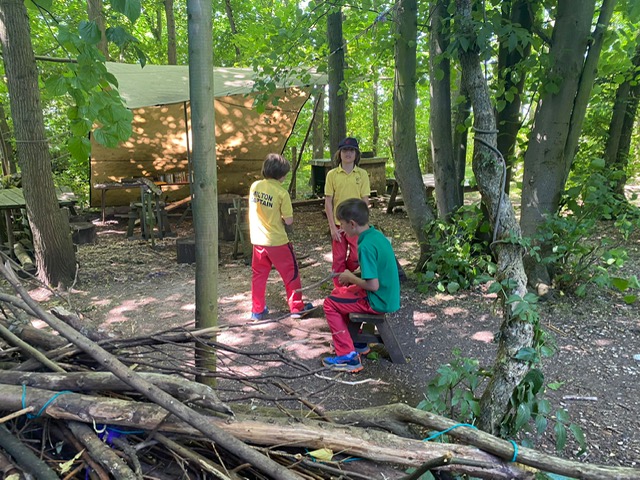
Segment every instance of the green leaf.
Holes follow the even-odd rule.
[[[591,161],[591,167],[595,170],[603,170],[605,167],[605,160],[602,158],[596,158]]]
[[[538,359],[538,355],[535,349],[530,347],[521,348],[516,354],[515,358],[519,360],[530,362],[534,362]]]
[[[68,90],[68,84],[65,78],[59,75],[56,75],[49,78],[45,81],[45,87],[48,92],[53,96],[60,96],[66,94]]]
[[[543,415],[537,415],[535,421],[536,428],[536,432],[539,436],[540,435],[545,431],[548,425],[548,419]]]
[[[86,42],[93,45],[97,44],[101,38],[101,33],[98,27],[95,22],[91,21],[81,21],[79,27],[80,37]]]
[[[91,150],[91,145],[89,140],[85,137],[71,137],[68,142],[67,145],[70,154],[76,159],[85,163],[90,154]]]
[[[451,294],[455,293],[456,292],[460,289],[460,284],[456,282],[449,282],[447,286],[447,291]]]
[[[556,450],[561,451],[565,448],[567,439],[567,432],[565,427],[561,422],[556,422],[554,426],[554,431],[556,438]]]
[[[556,417],[558,421],[559,422],[564,423],[568,423],[570,419],[569,415],[567,411],[561,408],[556,411]]]
[[[584,432],[582,430],[578,425],[572,423],[569,425],[569,429],[572,433],[575,439],[580,446],[582,451],[577,454],[579,455],[586,450],[586,441],[584,436]]]
[[[623,301],[627,304],[630,305],[635,303],[637,300],[637,295],[626,295],[623,297]]]
[[[113,9],[118,12],[123,14],[134,24],[141,14],[141,4],[140,0],[111,0],[110,2]]]
[[[516,415],[515,424],[515,430],[519,430],[530,420],[531,416],[531,410],[529,405],[525,403],[520,403],[518,406]]]
[[[548,384],[547,383],[547,387],[552,390],[555,391],[559,389],[565,383],[563,382],[552,382]]]
[[[624,278],[616,277],[612,277],[611,280],[612,285],[616,288],[621,292],[623,292],[629,288],[630,284],[629,280],[628,280]]]

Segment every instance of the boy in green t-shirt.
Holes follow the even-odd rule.
[[[354,344],[348,330],[349,312],[377,314],[394,312],[400,308],[400,286],[396,259],[390,242],[380,231],[369,225],[369,210],[366,202],[360,199],[347,199],[337,207],[337,216],[342,230],[350,237],[357,237],[358,258],[361,271],[360,277],[347,270],[343,272],[337,277],[340,284],[324,301],[324,310],[332,335],[336,356],[323,358],[323,364],[335,370],[355,373],[363,369],[359,355],[370,352],[367,344]]]

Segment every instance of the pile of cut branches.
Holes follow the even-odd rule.
[[[9,268],[0,265],[0,270],[14,291],[0,294],[0,305],[5,317],[0,322],[0,472],[20,478],[174,479],[179,478],[267,478],[286,479],[309,478],[417,478],[424,472],[464,474],[480,478],[503,479],[531,479],[535,474],[527,466],[578,478],[627,479],[639,477],[636,469],[591,466],[546,455],[521,447],[514,462],[514,444],[453,421],[400,404],[350,411],[326,411],[310,400],[323,391],[343,387],[344,378],[327,375],[324,369],[314,370],[277,350],[256,352],[233,348],[213,340],[221,328],[170,330],[146,337],[115,339],[85,329],[81,318],[59,306],[47,312],[31,297]],[[216,352],[216,369],[202,370],[193,360],[197,348]],[[444,432],[453,443],[435,443],[419,440],[431,431]],[[50,328],[41,330],[32,327],[32,320],[43,320]],[[278,375],[262,373],[265,365],[278,366]],[[310,376],[319,387],[311,393],[308,388]],[[218,386],[215,390],[206,384],[215,381]]]

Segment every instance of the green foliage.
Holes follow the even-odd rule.
[[[88,136],[95,121],[99,126],[92,132],[98,142],[109,147],[114,147],[131,136],[132,112],[125,107],[118,93],[113,87],[117,87],[117,81],[106,69],[103,56],[94,45],[86,42],[79,33],[73,31],[64,26],[59,26],[58,40],[69,51],[74,52],[77,56],[77,63],[69,63],[66,71],[53,74],[46,79],[45,84],[47,91],[54,96],[68,95],[73,103],[66,112],[72,136],[67,145],[72,156],[80,161],[88,159],[90,151]],[[92,29],[84,28],[82,33],[89,39],[96,40],[96,36],[88,32]]]
[[[478,231],[487,233],[489,227],[485,224],[481,224],[483,217],[479,207],[475,206],[463,206],[454,214],[449,223],[438,219],[428,226],[428,238],[430,255],[418,275],[419,290],[424,291],[431,287],[435,287],[439,291],[453,293],[461,289],[467,289],[473,285],[484,281],[495,272],[495,265],[487,252],[488,248],[486,242],[480,241],[475,238]]]
[[[627,259],[627,252],[621,245],[637,227],[640,211],[612,191],[616,180],[616,173],[606,174],[600,162],[591,162],[596,171],[588,174],[574,176],[563,197],[561,208],[558,214],[548,216],[539,229],[536,239],[537,246],[530,250],[531,254],[544,264],[551,266],[554,272],[554,280],[559,289],[572,292],[579,296],[585,296],[591,286],[610,288],[623,293],[625,302],[633,303],[637,297],[638,281],[635,277],[625,279],[614,275],[624,264]],[[601,225],[603,220],[611,225],[612,230],[602,231]]]
[[[440,367],[435,378],[428,383],[425,393],[425,399],[418,404],[417,408],[423,410],[454,418],[463,423],[472,423],[480,415],[479,404],[480,390],[485,384],[488,377],[487,372],[480,368],[478,360],[461,357],[461,351],[455,348],[452,352],[453,359],[450,363]]]

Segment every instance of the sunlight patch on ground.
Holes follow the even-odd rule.
[[[181,306],[180,309],[184,311],[195,311],[196,307],[194,303],[189,303]]]
[[[494,333],[489,331],[479,331],[472,335],[471,339],[476,340],[485,343],[492,343],[494,338]]]
[[[413,317],[413,322],[416,327],[425,326],[429,322],[431,322],[437,319],[437,315],[432,312],[415,312],[414,310]]]
[[[128,320],[127,313],[142,310],[144,306],[148,305],[158,300],[153,297],[144,297],[136,300],[127,300],[117,307],[110,310],[107,318],[103,325],[113,324],[126,321]]]
[[[614,343],[613,340],[609,339],[599,339],[594,342],[597,346],[608,346],[613,344]]]
[[[445,315],[450,316],[457,316],[463,314],[467,312],[467,310],[459,307],[447,307],[442,310]]]

